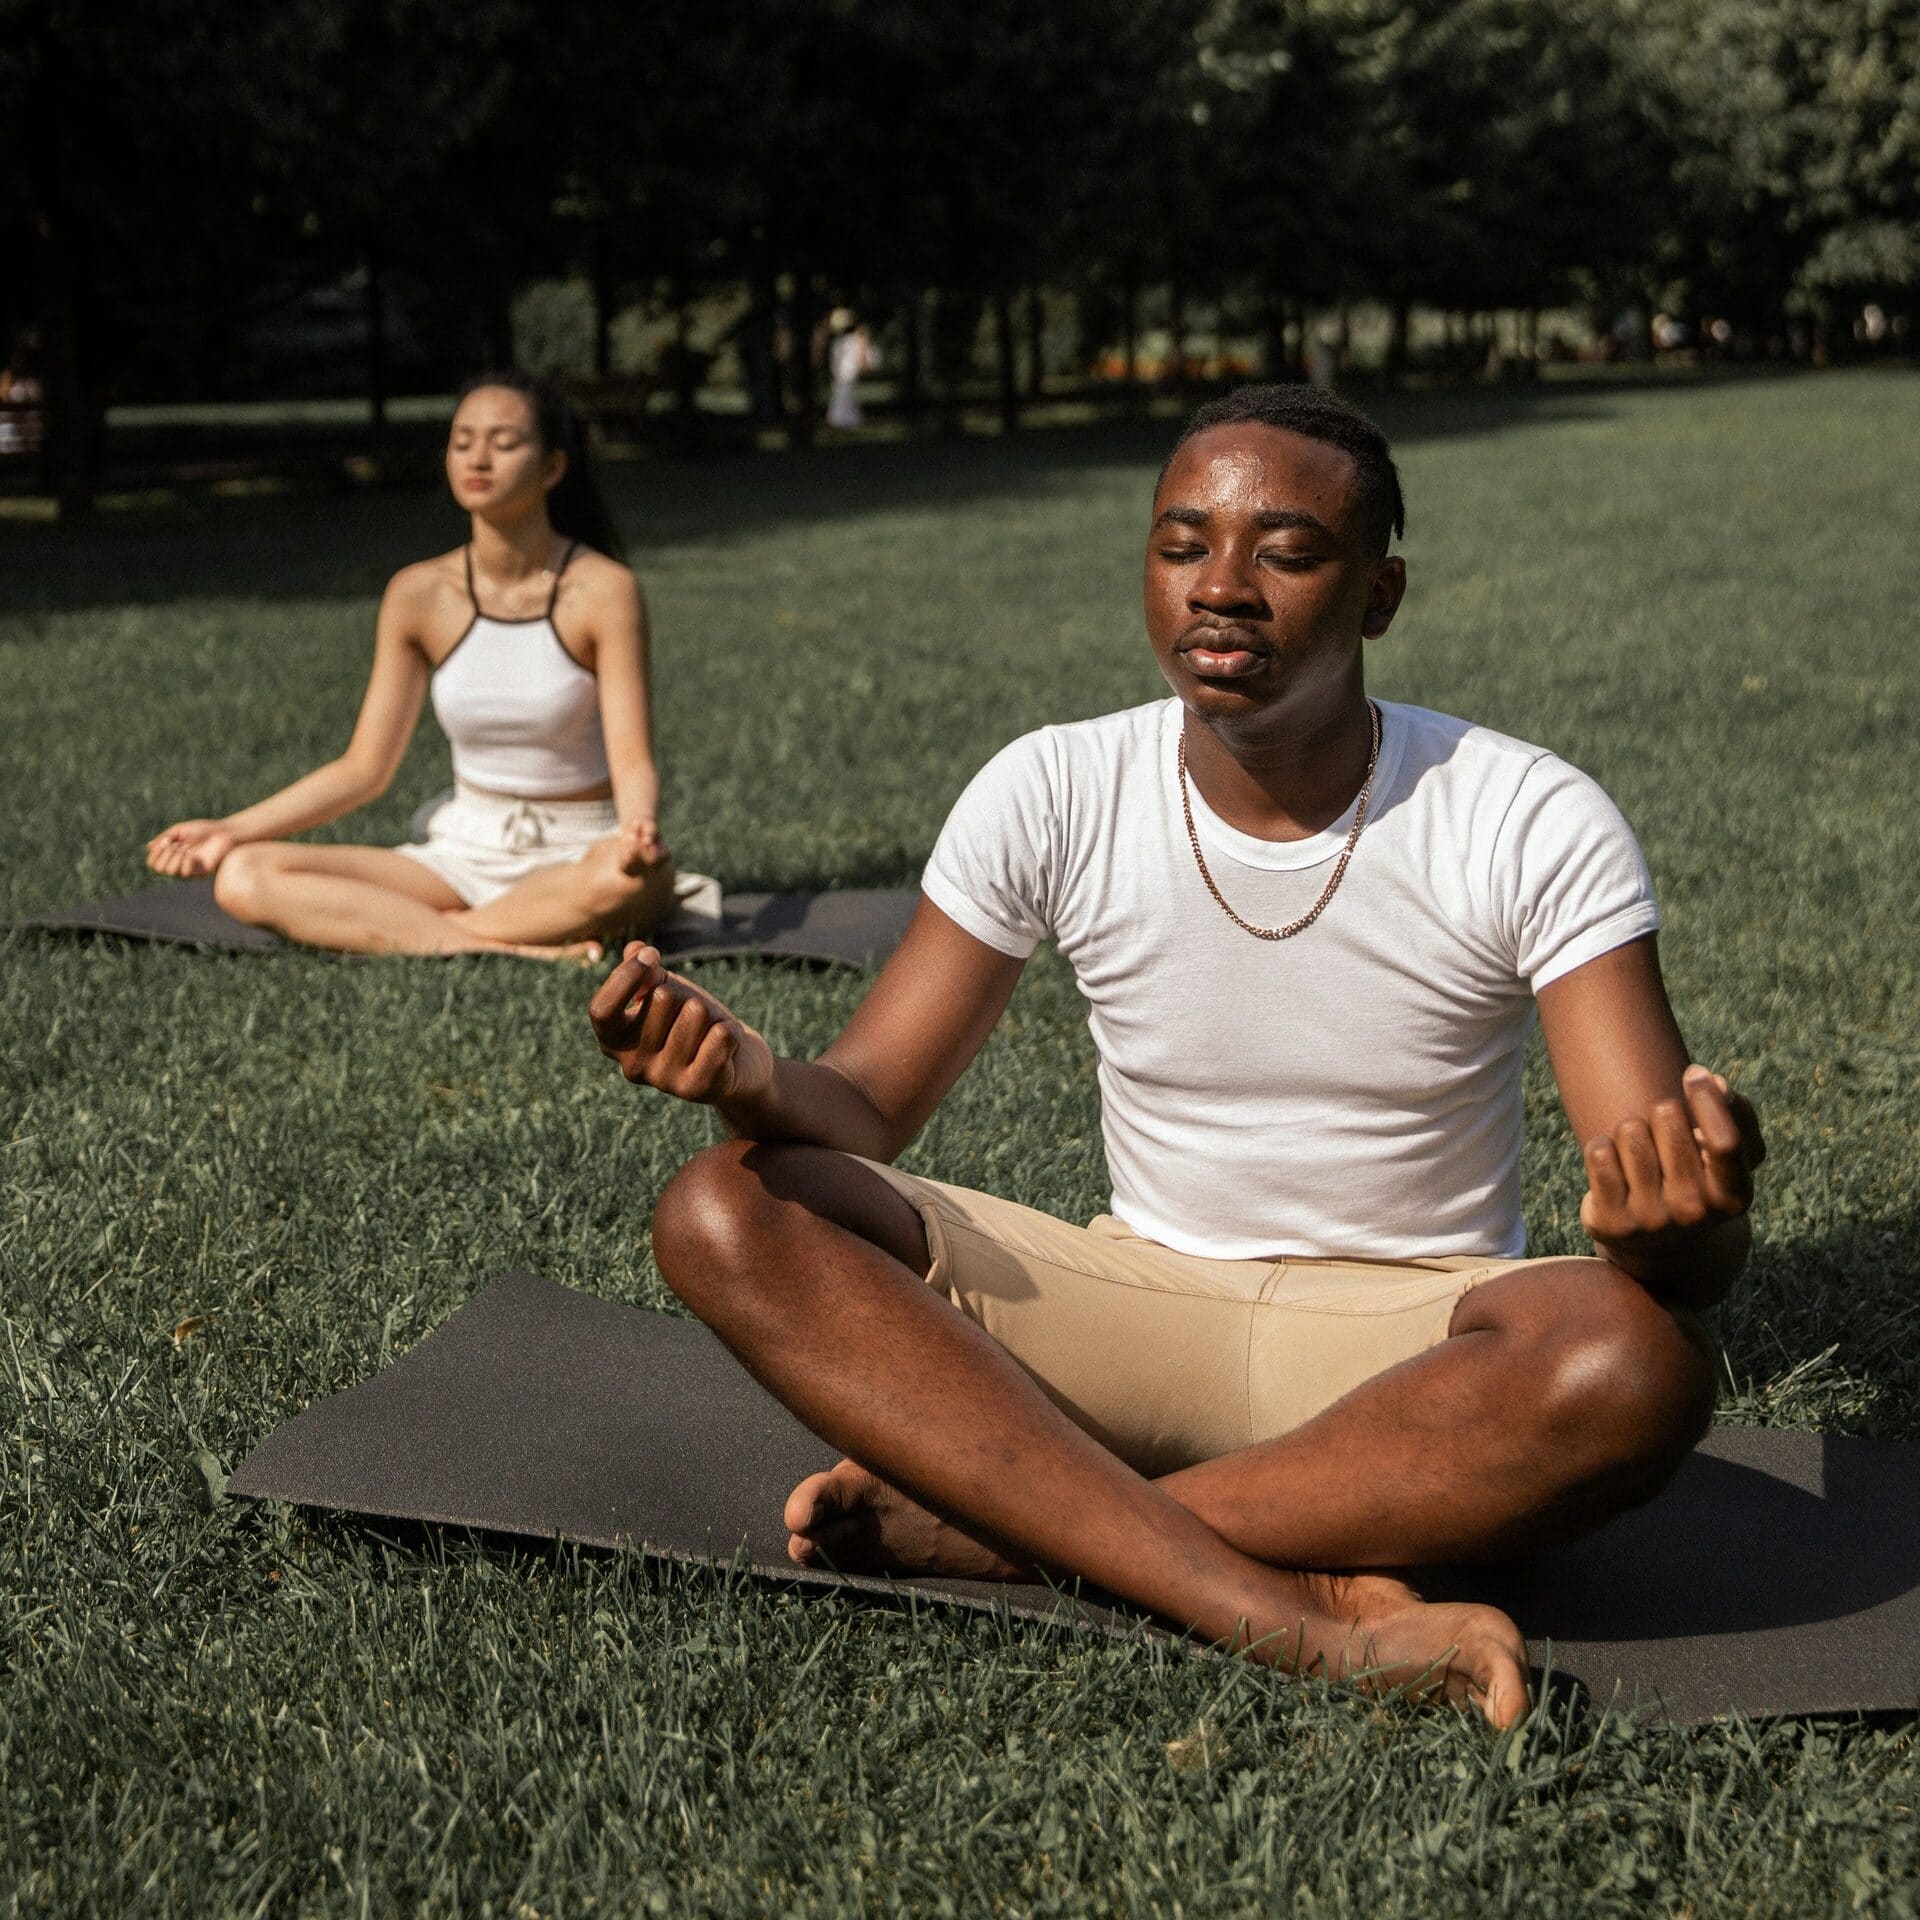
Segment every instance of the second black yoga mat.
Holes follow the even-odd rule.
[[[230,1480],[230,1492],[358,1512],[747,1565],[769,1577],[924,1596],[1113,1629],[1136,1616],[1034,1587],[932,1579],[892,1582],[801,1572],[787,1561],[779,1510],[794,1481],[835,1458],[747,1375],[703,1328],[514,1272],[499,1279],[403,1358],[369,1381],[321,1401],[262,1441]],[[1583,1541],[1516,1566],[1450,1573],[1449,1587],[1508,1608],[1541,1658],[1595,1694],[1688,1723],[1731,1711],[1758,1715],[1914,1708],[1920,1701],[1920,1448],[1790,1433],[1718,1429],[1657,1500]]]
[[[914,889],[848,889],[806,893],[728,895],[718,918],[682,913],[650,935],[671,963],[707,958],[769,956],[869,968],[882,964],[901,940],[920,898]],[[15,923],[23,927],[75,933],[102,933],[127,938],[237,952],[270,952],[286,945],[274,935],[236,920],[217,904],[210,878],[151,886],[123,896],[33,916]]]

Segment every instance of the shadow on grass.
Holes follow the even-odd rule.
[[[382,489],[311,485],[285,492],[232,497],[192,487],[163,490],[152,502],[73,524],[0,523],[0,614],[49,616],[100,608],[206,600],[319,601],[372,598],[399,566],[458,544],[465,529],[431,472],[431,450],[415,446],[408,462],[421,481]],[[702,457],[610,461],[604,468],[606,490],[642,573],[651,548],[694,541],[734,542],[776,528],[861,520],[877,514],[966,508],[981,503],[1045,499],[1098,469],[1137,474],[1142,502],[1178,428],[1169,415],[1039,429],[1012,436],[829,444],[778,454],[731,452]],[[1680,404],[1726,384],[1726,379],[1626,378],[1360,398],[1402,446],[1610,415],[1629,396],[1657,390]]]
[[[1766,1236],[1764,1211],[1761,1237],[1742,1282],[1715,1313],[1716,1330],[1739,1388],[1722,1393],[1721,1417],[1754,1424],[1787,1425],[1883,1440],[1920,1441],[1920,1216],[1900,1212],[1832,1223],[1815,1233],[1776,1240]],[[1767,1204],[1763,1171],[1759,1205]]]

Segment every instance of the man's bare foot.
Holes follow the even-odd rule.
[[[1384,1574],[1308,1574],[1249,1563],[1258,1583],[1222,1608],[1222,1618],[1187,1623],[1222,1646],[1293,1673],[1314,1673],[1376,1693],[1400,1692],[1478,1709],[1497,1730],[1511,1727],[1530,1707],[1527,1648],[1514,1622],[1493,1607],[1463,1603],[1429,1604],[1408,1584]],[[785,1505],[790,1557],[797,1563],[849,1572],[932,1573],[961,1578],[1012,1580],[1036,1578],[1036,1570],[942,1518],[850,1459],[797,1485]]]
[[[1386,1575],[1281,1574],[1307,1604],[1299,1619],[1281,1622],[1250,1644],[1244,1630],[1231,1645],[1293,1672],[1314,1672],[1379,1693],[1397,1692],[1477,1708],[1497,1730],[1515,1725],[1529,1709],[1528,1658],[1524,1640],[1510,1618],[1492,1607],[1465,1603],[1428,1604],[1406,1583]]]
[[[960,1578],[1014,1580],[1034,1577],[1035,1568],[1016,1563],[993,1547],[943,1519],[849,1458],[828,1471],[811,1475],[796,1486],[785,1505],[784,1520],[790,1529],[789,1556],[801,1566],[829,1566],[842,1572],[933,1573]]]

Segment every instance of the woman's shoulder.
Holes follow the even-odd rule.
[[[382,639],[396,639],[425,652],[430,661],[443,656],[470,621],[472,610],[466,587],[462,548],[450,552],[404,566],[390,577],[381,601],[379,624]]]
[[[561,576],[555,614],[563,617],[569,612],[597,619],[631,619],[644,601],[638,581],[632,569],[589,546],[577,547]]]
[[[566,566],[565,579],[593,591],[634,593],[638,590],[638,582],[631,568],[590,546],[579,544]]]
[[[386,589],[386,598],[391,604],[410,612],[427,615],[441,608],[450,596],[463,603],[467,600],[464,548],[457,549],[403,566],[391,576]]]

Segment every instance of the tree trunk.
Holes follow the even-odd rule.
[[[384,268],[378,249],[369,246],[365,258],[364,326],[365,330],[365,373],[371,442],[377,453],[387,437],[388,369],[386,345]]]
[[[1138,346],[1138,319],[1139,291],[1136,279],[1130,273],[1122,284],[1123,380],[1130,394],[1137,384],[1139,373]]]
[[[1010,300],[1004,288],[996,287],[992,295],[992,307],[999,418],[1002,431],[1009,434],[1017,432],[1020,424],[1014,324]]]
[[[1384,385],[1389,389],[1397,389],[1403,381],[1407,367],[1410,327],[1410,301],[1403,296],[1393,301],[1390,308],[1389,325],[1383,364]]]
[[[1026,396],[1030,401],[1040,399],[1044,393],[1045,370],[1045,314],[1041,288],[1031,285],[1025,293],[1025,313],[1027,340]]]
[[[970,370],[972,327],[976,313],[972,300],[943,287],[935,293],[933,329],[934,356],[940,393],[939,422],[942,436],[957,438],[964,432],[965,383]]]
[[[922,294],[916,289],[906,295],[901,308],[901,368],[896,390],[898,411],[908,426],[918,426],[924,409],[924,380],[922,342]]]
[[[1286,302],[1278,290],[1270,287],[1267,293],[1264,315],[1263,372],[1268,382],[1283,382],[1289,377],[1287,341],[1287,315]]]
[[[1184,288],[1177,276],[1170,280],[1168,292],[1169,310],[1170,364],[1171,384],[1176,392],[1184,394],[1186,389],[1186,320]]]
[[[44,280],[42,308],[46,331],[44,369],[46,418],[42,462],[60,519],[84,516],[93,509],[99,474],[99,443],[81,343],[83,304],[80,273],[67,223],[56,215],[43,225],[40,238]]]
[[[696,371],[690,337],[690,292],[684,276],[674,276],[674,363],[673,382],[676,412],[683,426],[690,424],[696,411],[699,382]]]
[[[24,41],[30,66],[37,59],[41,84],[27,88],[21,157],[25,160],[39,281],[39,317],[45,330],[42,368],[44,418],[39,467],[61,518],[83,516],[93,508],[103,453],[89,376],[90,292],[78,215],[69,215],[68,139],[85,136],[86,115],[75,108],[56,35],[44,30]]]
[[[786,385],[779,336],[779,288],[770,253],[763,241],[756,245],[750,303],[745,340],[750,413],[756,426],[776,424],[785,418]]]
[[[503,282],[497,282],[486,297],[483,321],[483,357],[488,368],[509,369],[516,364],[516,354],[510,296]]]
[[[803,271],[794,273],[789,304],[789,361],[791,404],[786,418],[789,444],[796,447],[812,445],[816,427],[816,387],[814,353],[816,293],[812,273]]]
[[[591,231],[590,268],[594,314],[593,367],[596,377],[605,380],[611,372],[611,352],[610,335],[613,299],[608,223],[602,215],[594,220]]]

